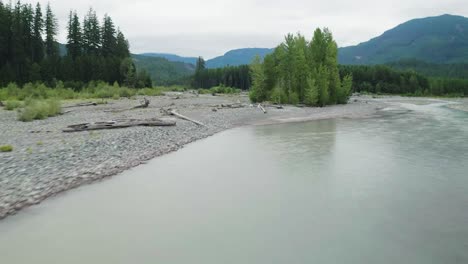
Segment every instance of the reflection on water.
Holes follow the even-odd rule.
[[[159,158],[110,180],[73,191],[0,222],[0,256],[3,263],[236,263],[468,263],[468,115],[464,112],[451,110],[439,105],[402,105],[403,112],[396,114],[387,109],[377,118],[358,120],[327,120],[305,123],[242,128],[228,131],[189,146],[181,151]]]

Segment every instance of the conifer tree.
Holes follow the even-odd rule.
[[[43,28],[44,24],[44,20],[43,20],[41,7],[39,3],[37,3],[34,16],[33,34],[32,37],[32,61],[38,63],[40,63],[44,57],[44,42],[42,36],[44,30]]]
[[[102,28],[102,55],[106,57],[113,55],[115,52],[117,47],[117,43],[116,32],[114,24],[112,20],[109,16],[105,15],[104,20],[104,22]]]
[[[83,25],[83,47],[85,54],[90,55],[98,55],[101,47],[101,30],[97,16],[95,11],[91,8],[90,8],[84,20]]]
[[[68,26],[67,43],[67,53],[72,59],[76,59],[77,57],[81,56],[82,52],[82,38],[81,27],[79,19],[77,14],[75,10],[75,12],[70,11],[69,18]]]
[[[58,42],[57,44],[56,38],[58,27],[57,20],[51,9],[50,4],[47,4],[46,10],[45,29],[46,38],[45,41],[46,56],[49,57],[56,57],[59,55]]]

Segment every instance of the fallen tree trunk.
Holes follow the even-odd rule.
[[[153,118],[151,119],[124,119],[109,121],[89,123],[85,123],[81,124],[71,125],[62,131],[65,132],[75,132],[96,130],[111,129],[124,128],[138,126],[175,126],[176,122],[173,120],[168,120]]]
[[[192,119],[188,117],[182,115],[178,113],[174,110],[170,110],[169,114],[177,117],[181,119],[189,121],[201,126],[205,126],[204,124],[198,121]]]
[[[92,102],[89,102],[85,103],[81,103],[73,105],[62,107],[63,108],[69,108],[80,107],[93,106],[97,106],[98,104],[99,103]]]
[[[258,108],[262,110],[264,113],[265,115],[267,113],[266,109],[264,107],[263,108],[261,104],[258,104]]]

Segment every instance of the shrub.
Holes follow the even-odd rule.
[[[10,145],[3,145],[1,146],[0,147],[0,152],[11,152],[13,151],[13,147]]]
[[[23,103],[21,101],[11,100],[12,101],[7,101],[5,104],[5,110],[11,111],[16,109],[19,108],[23,107]]]
[[[299,98],[298,94],[294,92],[292,92],[291,94],[290,92],[289,99],[289,103],[293,105],[295,105],[299,104],[300,101]]]
[[[138,95],[153,96],[159,96],[163,95],[163,90],[160,88],[142,88],[144,89],[139,89],[137,92]]]
[[[18,120],[25,122],[36,120],[45,119],[46,118],[59,115],[61,112],[61,107],[60,102],[56,99],[38,100],[30,99],[26,101],[25,107],[19,114]]]
[[[270,96],[270,98],[269,100],[273,102],[278,104],[282,104],[287,103],[288,99],[286,94],[283,89],[280,88],[280,86],[276,86],[273,90]]]

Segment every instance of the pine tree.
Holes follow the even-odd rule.
[[[67,52],[69,56],[73,59],[75,59],[80,56],[81,56],[82,52],[82,38],[81,27],[77,13],[76,12],[70,12],[69,17],[68,27],[67,42]]]
[[[32,61],[38,63],[39,63],[43,60],[44,56],[44,42],[42,36],[43,32],[44,20],[43,20],[41,7],[39,3],[37,3],[34,16],[33,34],[32,39],[33,43],[32,52]]]
[[[123,33],[119,30],[117,30],[117,37],[116,50],[115,55],[119,58],[123,59],[124,58],[130,57],[129,46],[129,44]]]
[[[46,10],[45,28],[45,32],[46,36],[45,43],[46,56],[50,58],[59,56],[59,51],[58,44],[56,40],[56,38],[58,27],[57,20],[51,9],[50,4],[48,4]]]
[[[109,16],[105,15],[104,20],[104,22],[102,28],[102,55],[106,57],[112,55],[116,52],[117,44],[116,32],[114,24],[112,20]]]
[[[83,44],[84,52],[88,55],[98,55],[101,47],[101,29],[99,25],[99,21],[97,17],[96,12],[91,8],[90,8],[84,20],[83,25]]]

